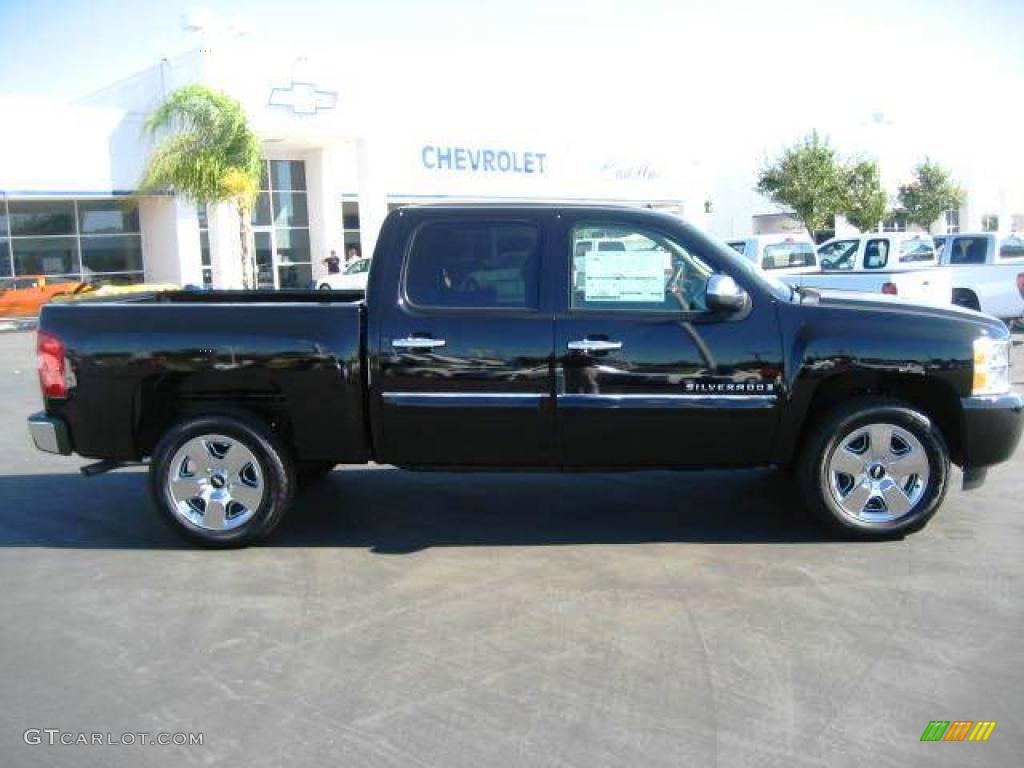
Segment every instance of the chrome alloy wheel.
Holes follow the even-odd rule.
[[[260,507],[265,495],[265,484],[257,458],[247,447],[235,438],[217,434],[206,434],[190,439],[177,451],[169,465],[165,486],[167,494],[177,515],[190,525],[212,531],[224,531],[234,529],[248,522]]]
[[[857,428],[840,440],[827,460],[827,481],[831,495],[844,514],[861,522],[882,523],[893,521],[909,513],[921,499],[927,489],[930,476],[930,462],[921,441],[906,429],[892,424],[880,423]]]

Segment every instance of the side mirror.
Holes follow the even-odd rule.
[[[717,273],[710,276],[707,282],[705,294],[705,302],[709,311],[724,313],[733,313],[741,311],[747,305],[748,295],[735,281],[731,276]]]

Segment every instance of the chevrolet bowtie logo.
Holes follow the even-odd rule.
[[[289,109],[296,114],[315,114],[321,110],[330,110],[336,106],[338,94],[333,91],[318,90],[314,84],[310,83],[293,81],[288,87],[272,88],[269,101],[270,106],[284,107]]]

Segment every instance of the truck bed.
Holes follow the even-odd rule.
[[[354,461],[365,461],[368,452],[364,416],[364,303],[345,293],[322,291],[227,291],[195,292],[181,291],[79,301],[44,306],[40,327],[62,340],[79,382],[69,400],[48,403],[48,411],[67,419],[77,452],[87,457],[134,461],[150,455],[160,434],[183,413],[230,402],[274,420],[285,419],[296,440],[296,450],[302,460],[344,456]]]

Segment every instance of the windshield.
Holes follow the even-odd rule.
[[[800,267],[812,267],[815,263],[815,252],[812,244],[805,242],[785,242],[768,245],[764,249],[764,254],[762,260],[762,267],[767,270]]]
[[[825,244],[818,249],[818,257],[822,270],[849,270],[853,269],[859,241],[855,240],[843,240]]]

